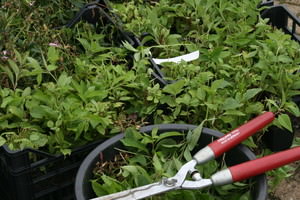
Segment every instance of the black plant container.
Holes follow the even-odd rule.
[[[28,148],[23,150],[15,151],[11,150],[5,145],[0,148],[0,199],[3,200],[74,200],[74,180],[78,169],[81,163],[90,152],[103,141],[99,140],[92,143],[84,145],[73,150],[70,156],[48,154],[47,152]]]
[[[77,200],[84,200],[88,199],[95,198],[95,195],[93,191],[91,186],[90,181],[93,177],[93,170],[99,160],[100,162],[100,153],[102,154],[101,157],[105,160],[112,160],[117,153],[116,147],[121,148],[122,146],[120,140],[124,137],[123,133],[109,139],[94,149],[85,159],[82,163],[78,171],[75,182],[75,195]],[[246,161],[256,159],[255,155],[246,147],[242,145],[238,145],[238,146],[226,153],[225,161],[228,166],[230,166],[241,163]],[[254,183],[253,187],[251,187],[252,200],[267,200],[267,181],[265,175],[261,175],[251,179]],[[165,124],[161,125],[154,125],[142,127],[140,130],[142,132],[151,133],[153,128],[158,128],[158,133],[161,133],[171,131],[187,132],[187,131],[197,128],[193,125],[177,124]],[[202,148],[208,144],[214,139],[221,137],[223,134],[217,131],[205,128],[204,128],[198,143],[199,149]]]
[[[275,152],[285,150],[291,147],[292,144],[294,139],[294,131],[292,132],[286,129],[277,127],[278,126],[272,126],[268,128],[268,129],[264,134],[262,138],[265,144],[271,151]]]
[[[296,31],[300,26],[300,22],[299,18],[290,11],[286,6],[282,5],[277,5],[273,6],[269,7],[271,8],[266,9],[261,13],[261,17],[264,18],[268,18],[271,25],[279,29],[280,29],[287,34],[291,35],[292,39],[298,41],[296,42],[300,42],[300,38],[297,32]]]

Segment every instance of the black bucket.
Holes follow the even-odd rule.
[[[104,142],[93,150],[85,159],[81,165],[78,171],[75,182],[75,195],[77,200],[85,200],[95,198],[95,195],[92,189],[91,185],[90,180],[94,178],[93,170],[100,159],[99,154],[102,153],[104,160],[112,160],[117,153],[116,147],[120,148],[122,145],[120,141],[124,136],[123,133],[111,138]],[[239,145],[226,153],[225,161],[228,167],[229,166],[235,165],[246,161],[255,159],[256,157],[248,148],[243,145]],[[142,127],[139,132],[149,133],[149,135],[154,128],[158,128],[158,133],[169,132],[171,131],[184,132],[195,129],[197,126],[192,125],[180,124],[164,124],[160,125],[154,125]],[[254,187],[251,188],[251,194],[253,200],[267,200],[267,180],[265,174],[251,178],[254,180]],[[213,139],[218,138],[224,135],[223,133],[216,131],[211,129],[203,128],[198,144],[199,144],[199,148],[202,148],[210,143]]]

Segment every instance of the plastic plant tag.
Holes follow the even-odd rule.
[[[192,61],[198,59],[200,54],[198,50],[196,51],[195,51],[191,53],[176,57],[163,59],[153,58],[153,61],[157,64],[159,64],[167,62],[179,63],[183,61],[187,62]]]

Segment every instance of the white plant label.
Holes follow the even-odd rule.
[[[199,50],[195,51],[191,53],[180,56],[175,57],[171,58],[161,59],[157,58],[153,58],[153,61],[157,64],[159,64],[167,62],[179,63],[183,61],[187,62],[195,60],[199,58],[200,54]]]

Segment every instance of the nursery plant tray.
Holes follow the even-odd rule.
[[[52,155],[45,152],[30,149],[26,149],[18,151],[12,151],[6,146],[1,147],[0,160],[0,183],[1,199],[10,200],[52,200],[56,199],[63,200],[70,200],[74,199],[73,192],[75,175],[81,163],[88,153],[103,141],[97,141],[78,148],[74,149],[70,156],[58,155]]]
[[[300,43],[300,36],[299,34],[300,22],[299,18],[290,11],[286,6],[282,5],[275,5],[277,6],[272,6],[262,12],[261,15],[262,18],[268,18],[271,25],[283,31],[287,34],[291,35],[292,39],[295,40]]]

